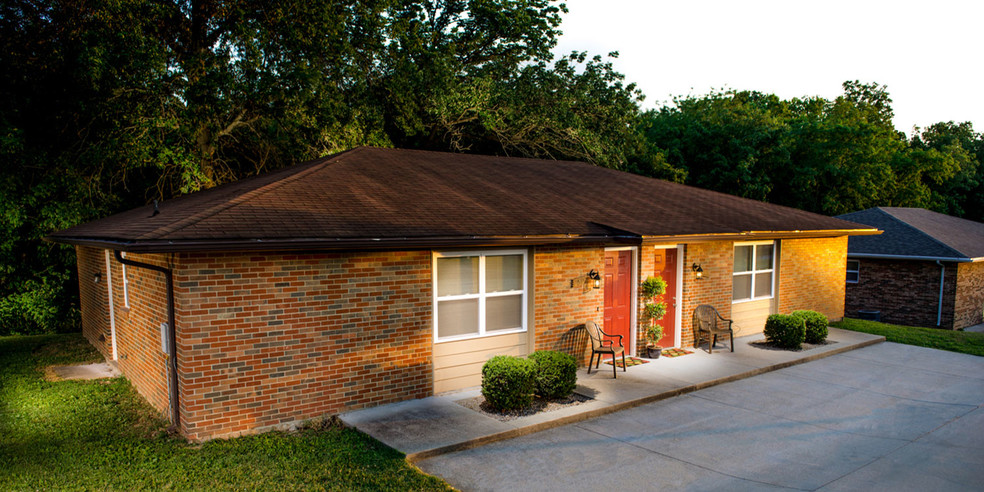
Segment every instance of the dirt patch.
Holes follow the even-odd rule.
[[[456,403],[460,405],[483,414],[489,417],[503,422],[544,412],[549,412],[558,410],[569,407],[580,405],[593,400],[592,398],[575,393],[568,398],[554,399],[535,398],[532,406],[525,409],[502,412],[495,410],[485,401],[484,397],[480,396],[456,401]]]
[[[777,351],[782,351],[801,352],[811,350],[815,348],[836,344],[836,341],[826,341],[818,344],[802,343],[802,347],[799,349],[790,349],[777,346],[763,339],[749,342],[749,345],[759,349]]]

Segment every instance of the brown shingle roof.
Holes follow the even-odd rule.
[[[884,230],[884,234],[876,237],[861,237],[851,238],[849,242],[849,255],[920,257],[961,260],[970,260],[984,258],[984,224],[943,214],[920,208],[886,207],[877,207],[838,216],[842,218]]]
[[[186,249],[272,248],[287,245],[317,247],[408,245],[479,244],[496,238],[529,243],[583,238],[647,238],[673,236],[746,235],[752,232],[802,234],[830,231],[870,232],[872,228],[816,214],[594,166],[586,163],[363,147],[161,203],[157,216],[149,205],[51,234],[52,241],[80,244],[105,243],[128,250],[167,251]]]

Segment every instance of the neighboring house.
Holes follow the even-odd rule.
[[[881,321],[906,325],[960,329],[984,322],[984,224],[917,208],[878,207],[838,216],[843,219],[871,226],[885,231],[882,235],[850,238],[847,263],[846,316],[859,317],[859,311],[879,311]]]
[[[160,205],[143,207],[52,234],[50,240],[77,246],[84,336],[117,365],[154,407],[170,413],[184,435],[197,440],[290,426],[305,419],[479,385],[481,365],[494,354],[524,355],[539,349],[557,349],[584,356],[583,322],[596,319],[607,331],[623,334],[632,354],[644,350],[638,286],[647,276],[662,275],[669,283],[665,346],[692,345],[691,313],[698,304],[713,304],[725,317],[735,318],[739,336],[760,332],[767,314],[813,308],[834,319],[843,315],[847,235],[877,233],[876,229],[829,217],[580,163],[404,150],[360,148],[171,200]]]

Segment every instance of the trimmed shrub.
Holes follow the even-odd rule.
[[[823,343],[826,339],[828,335],[828,320],[826,316],[818,312],[810,310],[798,310],[791,313],[791,314],[804,320],[806,329],[805,336],[805,342],[813,344]]]
[[[487,361],[482,368],[482,394],[489,405],[498,410],[510,410],[526,408],[532,404],[535,384],[535,376],[537,364],[535,361],[511,356],[495,356]]]
[[[804,319],[792,315],[774,314],[768,317],[764,330],[764,334],[767,341],[781,348],[796,349],[800,349],[801,345],[805,338],[806,329]]]
[[[528,357],[536,362],[535,393],[546,398],[566,398],[573,392],[576,386],[577,374],[577,365],[573,356],[557,351],[536,351]]]

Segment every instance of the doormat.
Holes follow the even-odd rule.
[[[644,364],[650,361],[634,357],[625,357],[625,365],[628,367]],[[614,364],[618,367],[623,367],[621,358],[618,358]],[[612,360],[606,360],[604,364],[612,365]]]
[[[683,349],[675,348],[670,349],[666,349],[662,350],[662,357],[677,357],[690,354],[694,352]]]

